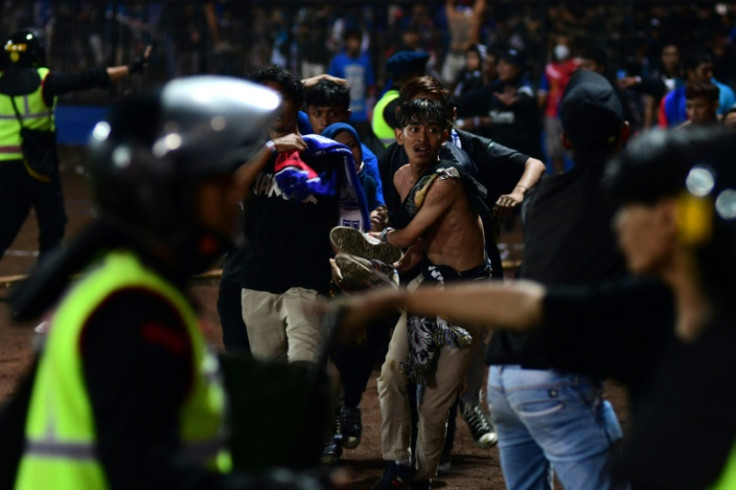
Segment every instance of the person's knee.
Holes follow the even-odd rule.
[[[402,368],[400,360],[386,359],[381,368],[381,372],[379,377],[377,380],[377,385],[380,392],[401,390],[401,387],[405,387],[408,383],[408,379]]]

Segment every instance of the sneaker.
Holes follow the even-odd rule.
[[[361,411],[360,407],[343,407],[339,414],[343,448],[348,449],[353,449],[357,447],[361,441],[362,431]]]
[[[498,441],[498,437],[496,429],[486,414],[482,409],[479,404],[466,404],[461,401],[460,405],[462,415],[469,428],[474,439],[479,446],[486,449],[494,447]]]
[[[392,264],[401,259],[403,253],[401,249],[380,240],[351,227],[337,226],[330,231],[330,240],[336,253],[340,252],[368,259],[375,259],[387,264]]]
[[[395,268],[379,260],[373,259],[367,259],[344,253],[338,253],[335,257],[336,264],[340,270],[346,284],[353,288],[360,288],[384,286],[398,287],[398,274]]]
[[[333,465],[337,463],[342,455],[343,449],[340,441],[337,437],[332,437],[329,442],[325,446],[321,458],[321,462],[326,465]]]
[[[372,490],[385,490],[408,489],[411,478],[415,471],[410,466],[400,465],[394,462],[389,462],[386,465],[380,479],[373,485]]]

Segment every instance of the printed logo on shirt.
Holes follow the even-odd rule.
[[[274,175],[270,173],[260,173],[257,177],[253,186],[253,194],[257,196],[264,196],[268,198],[280,198],[284,200],[290,200],[279,187]],[[300,203],[318,204],[318,199],[314,194],[310,194],[307,198],[303,199]]]

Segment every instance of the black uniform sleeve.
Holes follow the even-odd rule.
[[[81,347],[85,377],[94,415],[98,441],[98,453],[111,487],[115,489],[149,489],[304,488],[305,484],[315,484],[316,480],[308,475],[298,475],[286,470],[273,474],[250,476],[234,474],[226,476],[210,472],[177,454],[180,444],[178,433],[180,408],[191,387],[194,368],[191,363],[191,343],[184,324],[175,310],[159,297],[142,290],[124,290],[109,298],[90,318],[85,327]]]
[[[500,144],[491,139],[465,131],[457,130],[463,148],[475,163],[478,169],[478,180],[488,188],[488,203],[494,203],[500,195],[511,192],[523,174],[529,156]]]
[[[547,354],[553,366],[569,370],[614,377],[635,388],[659,352],[673,336],[674,314],[674,304],[671,293],[665,286],[654,280],[637,280],[631,279],[607,283],[594,288],[550,288],[544,301],[545,327],[541,336],[536,336],[529,348],[537,351],[538,355]]]
[[[63,73],[50,72],[45,79],[43,83],[42,93],[47,105],[51,106],[54,97],[76,91],[80,91],[95,88],[108,88],[110,81],[105,67],[85,70],[78,73],[67,74]]]

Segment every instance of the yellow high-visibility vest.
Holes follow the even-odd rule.
[[[42,82],[34,92],[25,95],[11,96],[0,94],[0,162],[12,160],[22,160],[20,125],[17,119],[11,100],[14,100],[24,127],[40,131],[55,131],[54,111],[56,103],[55,99],[52,107],[48,107],[43,98],[42,92],[43,82],[49,73],[49,69],[44,67],[36,69]]]
[[[231,458],[226,448],[225,419],[226,396],[218,370],[218,361],[207,348],[194,311],[183,294],[168,282],[141,264],[138,258],[130,252],[116,251],[107,254],[100,265],[71,290],[53,315],[50,331],[34,382],[25,431],[26,439],[16,481],[16,489],[31,490],[50,488],[91,490],[110,488],[96,450],[96,432],[91,403],[85,385],[80,343],[84,323],[104,301],[117,291],[130,288],[149,290],[170,303],[186,325],[192,346],[193,386],[181,406],[179,417],[179,438],[182,442],[181,453],[203,466],[221,472],[231,471]],[[122,396],[136,396],[136,393],[127,393]]]
[[[373,111],[373,117],[371,123],[373,132],[383,145],[385,147],[387,147],[395,141],[395,134],[394,130],[386,121],[383,115],[385,109],[388,104],[399,97],[399,91],[394,89],[387,91],[379,100],[376,104]]]

